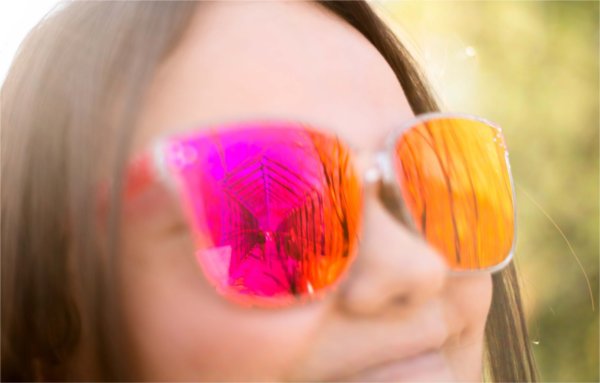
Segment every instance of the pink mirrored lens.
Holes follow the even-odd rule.
[[[170,172],[175,175],[193,231],[197,248],[196,257],[205,274],[221,293],[234,299],[253,304],[270,303],[281,304],[284,300],[317,294],[319,290],[332,285],[346,268],[353,255],[357,239],[361,200],[359,183],[350,159],[350,152],[335,137],[290,123],[256,123],[258,124],[231,126],[217,131],[207,130],[169,140],[164,152]]]

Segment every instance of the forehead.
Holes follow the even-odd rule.
[[[363,149],[372,149],[383,139],[386,133],[413,115],[397,78],[385,60],[366,38],[347,23],[316,3],[302,2],[201,2],[198,6],[190,26],[173,52],[159,68],[153,80],[142,111],[136,146],[147,145],[153,138],[193,127],[256,119],[278,119],[302,121],[338,134],[354,146]]]

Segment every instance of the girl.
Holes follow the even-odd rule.
[[[514,240],[514,208],[509,169],[499,129],[479,118],[441,113],[416,63],[365,2],[113,2],[80,2],[64,5],[41,22],[26,38],[2,88],[2,380],[395,381],[482,380],[484,369],[493,381],[532,381],[536,378],[511,257]]]

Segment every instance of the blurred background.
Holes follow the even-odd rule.
[[[515,261],[520,269],[532,343],[543,381],[599,381],[598,283],[599,247],[599,92],[599,3],[595,1],[582,2],[504,1],[475,2],[457,1],[379,1],[372,3],[420,59],[446,110],[482,115],[503,127],[509,149],[516,186],[518,210],[518,238]],[[30,28],[56,3],[52,0],[21,2],[0,2],[0,82],[2,82],[18,45]]]
[[[532,344],[543,381],[599,381],[598,285],[599,245],[599,89],[599,2],[541,1],[378,1],[373,4],[420,59],[446,110],[472,113],[491,119],[503,127],[509,149],[516,186],[518,217],[516,261],[520,270]],[[562,236],[561,230],[573,249]]]

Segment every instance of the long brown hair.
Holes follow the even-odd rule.
[[[174,47],[185,30],[197,4],[192,2],[77,2],[64,6],[49,15],[31,31],[21,46],[2,88],[1,111],[1,196],[2,380],[75,380],[79,379],[124,380],[133,378],[127,367],[127,337],[123,330],[118,298],[119,280],[114,260],[116,256],[121,178],[141,100],[155,69]],[[536,371],[528,339],[515,270],[512,265],[493,277],[493,302],[486,329],[486,375],[494,381],[536,381]],[[380,51],[394,71],[415,114],[438,110],[438,105],[415,61],[401,43],[365,2],[319,2],[359,31]],[[100,231],[94,209],[99,178],[108,174],[113,178],[109,192],[113,208]]]

